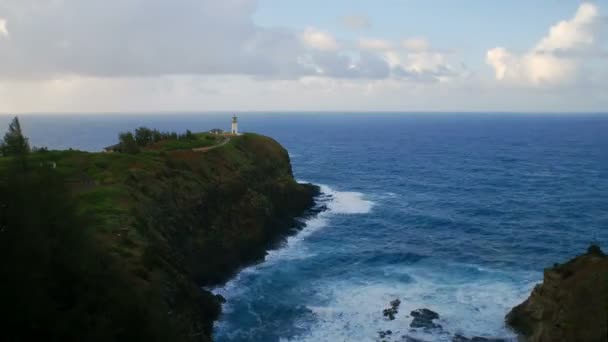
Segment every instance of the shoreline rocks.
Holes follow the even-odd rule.
[[[434,320],[439,319],[439,314],[429,309],[424,308],[422,309],[418,309],[411,312],[410,315],[414,318],[410,324],[410,328],[422,328],[426,330],[437,329],[441,329],[442,327],[441,325],[433,322]]]
[[[441,318],[438,313],[427,308],[422,308],[411,311],[407,318],[413,318],[408,326],[403,326],[404,330],[397,329],[391,330],[378,330],[378,341],[383,342],[431,342],[430,340],[417,338],[409,334],[417,335],[415,334],[422,332],[426,333],[433,332],[433,334],[439,334],[453,342],[507,342],[507,340],[500,338],[492,338],[475,336],[469,338],[457,333],[455,334],[444,330],[441,324],[435,322]],[[389,303],[389,307],[384,309],[382,313],[386,320],[390,321],[394,321],[399,312],[399,308],[402,303],[400,299],[395,299]]]
[[[528,342],[560,341],[567,342],[608,342],[608,257],[595,245],[590,247],[586,253],[575,258],[562,265],[557,264],[545,270],[543,283],[536,286],[529,298],[511,310],[506,317],[506,322]]]
[[[389,319],[390,320],[394,320],[397,313],[398,313],[398,309],[401,303],[400,299],[396,299],[390,302],[390,307],[386,309],[383,310],[383,316]]]

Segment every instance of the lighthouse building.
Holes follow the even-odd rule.
[[[231,134],[236,135],[238,135],[238,120],[236,115],[234,115],[232,119],[231,132]]]

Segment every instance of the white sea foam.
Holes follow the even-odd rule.
[[[374,203],[368,200],[364,199],[364,194],[357,192],[349,192],[337,191],[326,185],[321,185],[321,195],[319,198],[320,205],[325,205],[328,209],[315,216],[306,220],[304,228],[298,234],[288,237],[284,247],[269,251],[265,260],[265,264],[271,263],[279,261],[305,258],[314,255],[301,243],[308,237],[327,226],[328,222],[333,214],[365,214],[370,212]]]
[[[329,282],[318,287],[321,292],[319,296],[327,299],[326,304],[307,307],[315,315],[316,321],[307,334],[283,341],[296,342],[329,341],[378,341],[378,331],[392,330],[392,335],[382,339],[388,341],[402,341],[401,336],[406,335],[426,341],[450,341],[455,333],[471,337],[476,336],[511,338],[515,341],[515,337],[503,324],[505,312],[524,298],[533,284],[520,284],[494,278],[462,284],[458,281],[446,283],[439,279],[418,275],[416,267],[404,267],[404,271],[412,276],[413,282],[401,282],[388,279],[365,283],[355,281],[348,279],[338,282]],[[444,332],[410,331],[409,326],[411,321],[410,312],[422,308],[428,308],[439,313],[441,318],[438,323],[442,325]],[[396,297],[402,301],[399,313],[394,321],[383,319],[382,312]]]
[[[262,268],[270,267],[278,262],[305,258],[314,256],[314,252],[310,251],[303,243],[304,240],[318,231],[326,227],[332,215],[339,214],[364,214],[370,212],[374,203],[364,199],[364,194],[357,192],[346,192],[338,191],[326,185],[321,185],[321,194],[319,197],[319,205],[325,205],[327,210],[323,211],[317,215],[306,220],[303,229],[297,234],[288,237],[284,245],[280,248],[269,251],[263,263],[257,264],[246,268],[242,270],[231,280],[222,286],[211,289],[214,293],[219,294],[227,298],[228,302],[224,307],[224,312],[230,312],[231,310],[229,298],[237,296],[246,290],[240,285],[244,276],[259,272]],[[216,329],[222,329],[225,322],[216,322]]]
[[[465,264],[449,265],[430,264],[424,262],[411,265],[387,265],[384,270],[385,277],[380,279],[352,278],[319,280],[311,285],[319,292],[307,301],[307,308],[315,318],[312,323],[309,316],[293,323],[308,332],[293,338],[282,338],[281,342],[378,341],[378,331],[392,330],[392,334],[382,340],[397,342],[405,335],[427,341],[450,341],[454,334],[461,334],[468,337],[476,336],[514,338],[512,334],[503,324],[505,313],[527,295],[533,286],[533,282],[526,283],[516,282],[512,279],[530,279],[530,276],[513,277],[500,271]],[[284,247],[269,252],[266,262],[245,269],[235,278],[215,292],[224,295],[228,300],[224,309],[229,315],[233,310],[230,306],[231,298],[237,300],[240,295],[248,295],[243,277],[259,273],[263,276],[263,269],[289,260],[307,258],[314,255],[305,242],[310,236],[331,225],[332,216],[369,213],[375,204],[361,193],[337,191],[327,186],[321,186],[322,193],[320,200],[328,209],[308,220],[301,232],[288,238]],[[442,325],[444,333],[436,332],[410,331],[409,325],[411,321],[410,312],[421,308],[427,308],[438,312],[441,317],[438,323]],[[402,301],[397,317],[392,322],[383,318],[382,312],[396,297]],[[230,326],[230,322],[220,321],[215,328],[228,336],[239,327]],[[471,275],[465,270],[472,267],[482,274]],[[250,314],[254,317],[258,316],[254,309]],[[403,281],[405,274],[412,281]]]
[[[264,263],[258,264],[245,269],[241,272],[252,272],[257,270],[261,267],[267,266],[278,261],[286,260],[299,259],[312,255],[301,242],[316,232],[327,226],[328,222],[333,214],[364,214],[370,212],[374,204],[373,202],[365,199],[363,194],[358,192],[346,192],[338,191],[326,185],[321,185],[321,194],[319,197],[319,205],[324,205],[328,208],[317,215],[306,220],[303,229],[297,234],[288,237],[284,245],[280,248],[269,251]],[[238,276],[225,285],[230,285],[238,280]]]
[[[321,192],[332,198],[327,205],[329,214],[365,214],[370,212],[374,204],[374,202],[364,199],[364,195],[359,192],[345,192],[337,191],[326,185],[321,185]]]

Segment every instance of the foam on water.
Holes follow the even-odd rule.
[[[505,312],[520,301],[532,287],[534,283],[520,283],[509,280],[507,275],[496,276],[489,274],[483,274],[479,281],[461,279],[457,276],[451,281],[446,282],[432,275],[442,273],[441,269],[419,272],[420,267],[403,267],[400,272],[409,274],[413,281],[407,282],[393,280],[390,276],[381,281],[358,281],[354,279],[325,283],[318,286],[320,298],[324,298],[324,304],[308,306],[316,318],[316,322],[309,328],[307,333],[290,339],[282,339],[282,341],[297,342],[330,341],[378,341],[378,331],[391,330],[392,335],[381,339],[387,341],[401,341],[404,335],[428,341],[450,341],[455,334],[469,336],[497,337],[515,340],[515,336],[503,324]],[[419,331],[408,328],[411,321],[410,312],[421,308],[428,308],[441,314],[438,323],[443,327],[442,331]],[[402,302],[396,319],[392,321],[383,318],[381,311],[389,306],[389,302],[397,298]]]
[[[373,201],[365,200],[363,194],[359,192],[345,192],[337,191],[326,185],[320,185],[322,193],[333,198],[327,204],[328,210],[328,214],[365,214],[370,212],[374,204]]]
[[[447,265],[414,261],[410,264],[404,262],[378,266],[382,274],[379,278],[356,274],[339,278],[321,279],[309,282],[314,294],[300,302],[308,313],[290,323],[302,332],[286,334],[278,340],[286,342],[339,341],[378,341],[378,331],[392,330],[393,335],[384,337],[385,341],[400,341],[402,336],[406,335],[428,341],[450,341],[454,335],[514,338],[513,334],[504,326],[504,314],[513,306],[523,299],[533,286],[536,274],[513,277],[504,272],[466,264],[455,264]],[[307,239],[331,224],[332,218],[347,215],[370,213],[375,204],[360,192],[341,192],[323,184],[318,201],[328,209],[307,220],[301,232],[288,238],[283,247],[269,252],[265,262],[247,268],[224,286],[214,290],[228,299],[224,309],[225,315],[240,315],[232,305],[233,301],[241,302],[238,310],[246,310],[249,317],[259,322],[259,328],[266,324],[251,296],[264,295],[247,288],[259,280],[254,277],[264,278],[298,260],[315,257],[316,253],[310,249]],[[430,332],[410,330],[410,312],[422,308],[428,308],[440,313],[443,331]],[[229,321],[220,320],[216,325],[217,336],[219,341],[256,340],[256,328],[236,326]],[[400,313],[394,321],[385,320],[381,312],[397,297],[402,301]]]
[[[306,220],[304,227],[300,232],[287,238],[285,245],[281,248],[269,251],[262,267],[271,263],[284,260],[299,259],[313,255],[306,246],[302,246],[302,241],[322,228],[326,227],[331,216],[337,214],[365,214],[370,212],[374,204],[372,201],[364,199],[364,194],[357,192],[348,192],[338,191],[326,185],[320,185],[321,193],[317,199],[318,205],[325,205],[327,209],[316,216]]]
[[[224,313],[232,312],[232,308],[230,304],[230,299],[238,296],[247,290],[242,285],[244,279],[274,265],[279,262],[288,262],[292,260],[302,259],[314,256],[314,252],[310,251],[307,246],[303,243],[308,237],[327,226],[328,222],[333,215],[358,214],[364,214],[370,212],[374,204],[372,201],[365,200],[363,194],[358,192],[346,192],[338,191],[326,185],[320,185],[321,192],[317,199],[318,205],[327,207],[326,209],[314,217],[307,219],[302,230],[296,234],[288,237],[284,245],[277,249],[268,251],[267,255],[264,262],[246,268],[241,271],[231,280],[222,286],[213,288],[212,291],[225,297],[228,300],[223,309]],[[227,328],[225,322],[220,321],[215,324],[215,330],[218,331]]]

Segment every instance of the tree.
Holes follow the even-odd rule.
[[[139,152],[139,147],[134,137],[133,133],[129,132],[125,132],[127,133],[120,133],[119,136],[120,147],[122,152],[127,153],[134,154]]]
[[[21,126],[18,117],[16,117],[10,122],[8,132],[5,134],[2,145],[2,154],[5,156],[25,156],[30,152],[30,148],[28,140],[23,134]]]
[[[94,234],[99,224],[98,218],[93,215],[82,213],[82,208],[69,187],[69,182],[60,174],[49,168],[32,168],[26,171],[12,169],[0,173],[0,304],[0,335],[4,341],[84,341],[93,342],[118,341],[194,341],[199,339],[181,337],[176,324],[166,319],[169,308],[150,299],[160,296],[151,289],[135,286],[120,259],[106,250]]]
[[[153,134],[152,130],[146,127],[140,127],[135,130],[135,132],[134,136],[135,140],[139,146],[144,147],[150,145],[153,141]]]

